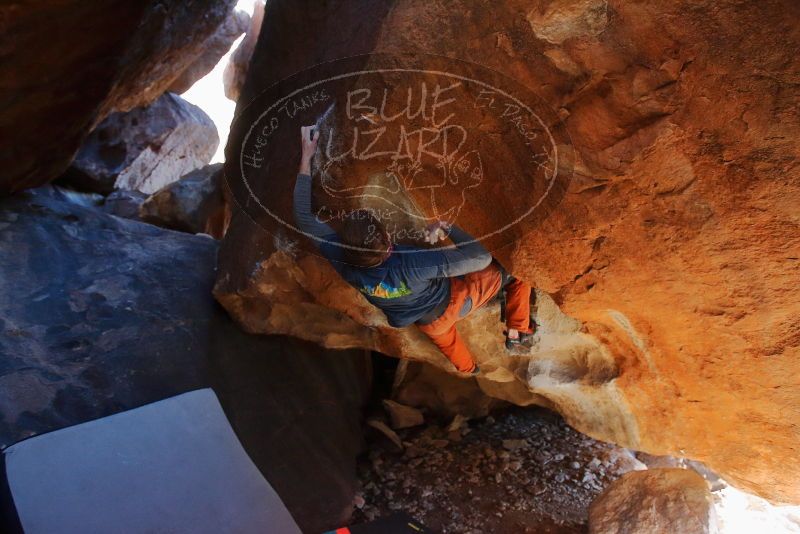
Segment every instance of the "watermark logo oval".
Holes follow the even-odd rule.
[[[462,227],[491,251],[524,237],[552,212],[564,196],[572,174],[573,154],[568,134],[557,113],[527,87],[495,71],[473,63],[425,54],[399,56],[375,54],[323,63],[275,83],[238,112],[226,152],[226,177],[237,204],[261,227],[298,246],[315,241],[295,224],[292,207],[292,190],[300,157],[300,126],[314,125],[320,136],[312,167],[314,217],[336,230],[348,218],[365,210],[381,222],[392,241],[428,249],[448,245],[444,241],[433,246],[425,242],[425,226],[439,220]],[[401,253],[414,253],[414,248],[402,247]]]

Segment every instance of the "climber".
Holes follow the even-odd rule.
[[[404,327],[415,323],[454,365],[458,371],[466,375],[477,375],[479,369],[454,324],[492,299],[504,286],[506,293],[506,349],[513,353],[530,348],[533,334],[530,318],[530,285],[508,276],[481,244],[459,228],[440,221],[428,226],[427,235],[448,235],[456,246],[443,249],[427,249],[393,244],[383,225],[373,212],[363,209],[354,210],[344,219],[341,233],[337,234],[334,229],[314,216],[311,207],[311,160],[316,150],[319,134],[312,126],[301,127],[302,156],[294,192],[294,215],[297,226],[311,238],[315,240],[322,255],[329,260],[342,277],[366,296],[367,300],[384,312],[390,325],[394,327]]]

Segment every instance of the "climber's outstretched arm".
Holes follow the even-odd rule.
[[[295,221],[299,229],[310,237],[318,239],[318,244],[322,242],[334,241],[338,241],[338,237],[332,227],[322,222],[312,213],[311,204],[312,179],[310,175],[301,173],[297,177],[294,192],[293,205]]]
[[[492,262],[492,256],[483,246],[468,233],[456,226],[448,226],[450,238],[455,245],[434,249],[421,250],[417,253],[408,255],[404,264],[404,268],[409,276],[421,280],[456,277],[485,269]]]
[[[333,228],[319,220],[312,212],[312,193],[311,162],[316,148],[319,135],[319,131],[312,131],[313,127],[308,126],[301,128],[302,155],[293,195],[293,206],[295,223],[299,229],[315,241],[321,253],[328,259],[334,261],[340,260],[341,249],[334,244],[339,242],[338,236]]]

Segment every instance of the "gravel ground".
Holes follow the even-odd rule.
[[[572,533],[585,532],[589,504],[609,483],[628,471],[645,467],[629,451],[590,438],[572,429],[557,415],[541,408],[514,408],[500,414],[448,427],[448,423],[397,431],[405,449],[401,451],[377,430],[368,435],[368,452],[358,466],[363,489],[357,500],[353,524],[385,516],[397,511],[404,511],[438,533]]]

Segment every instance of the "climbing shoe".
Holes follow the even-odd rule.
[[[472,371],[459,371],[459,376],[467,378],[477,376],[480,372],[480,368],[476,363],[475,366]]]
[[[505,337],[505,346],[507,351],[513,354],[520,354],[529,352],[533,345],[533,340],[534,332],[519,332],[519,337],[515,338],[510,338],[507,331],[504,331]]]

